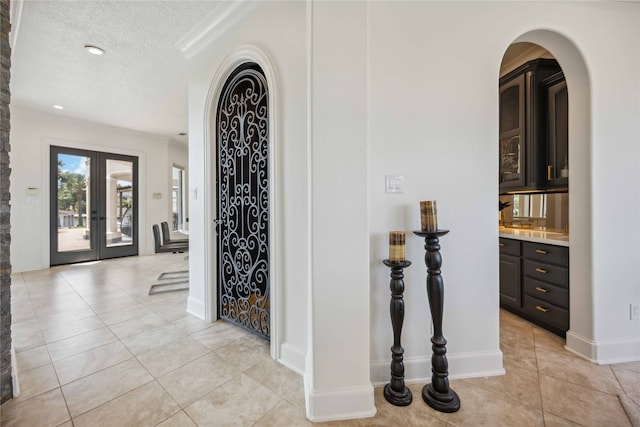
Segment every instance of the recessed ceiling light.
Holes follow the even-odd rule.
[[[52,106],[55,110],[56,109],[61,110],[65,108],[61,105],[57,105],[57,104]]]
[[[86,45],[84,46],[88,51],[90,53],[96,55],[102,55],[106,52],[104,50],[98,47],[90,45]]]

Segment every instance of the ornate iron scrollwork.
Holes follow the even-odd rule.
[[[218,199],[218,273],[219,313],[220,317],[238,324],[267,338],[270,334],[269,280],[269,156],[268,89],[264,75],[258,64],[245,64],[234,71],[225,84],[219,101],[217,117],[217,177]]]

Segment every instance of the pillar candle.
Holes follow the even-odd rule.
[[[420,201],[421,225],[421,230],[425,232],[432,232],[437,231],[438,227],[437,221],[437,217],[436,201]]]
[[[391,231],[389,234],[389,260],[392,262],[405,262],[405,233],[402,231]]]

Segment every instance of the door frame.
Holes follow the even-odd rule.
[[[281,183],[277,152],[279,143],[278,120],[278,104],[279,94],[272,62],[266,54],[256,47],[246,45],[239,48],[223,60],[215,74],[208,92],[205,106],[203,147],[205,162],[205,186],[203,193],[205,209],[205,242],[203,254],[203,260],[205,284],[204,288],[205,320],[212,323],[218,318],[217,283],[217,239],[214,220],[217,216],[217,195],[215,170],[217,146],[216,137],[216,120],[219,101],[224,84],[236,68],[245,62],[254,62],[262,68],[267,82],[269,93],[268,101],[270,134],[269,139],[269,196],[270,200],[269,227],[269,237],[270,259],[269,265],[270,283],[270,353],[272,358],[279,360],[282,346],[281,338],[282,322],[280,282],[280,273],[283,264],[281,242],[278,232],[283,229],[281,216],[279,207],[281,203],[279,190]]]
[[[146,154],[142,151],[132,150],[116,146],[112,146],[100,144],[94,144],[81,141],[74,141],[51,138],[43,138],[41,148],[41,159],[42,157],[41,169],[43,173],[41,177],[42,187],[50,190],[51,186],[49,169],[50,163],[51,146],[57,146],[63,148],[67,148],[111,153],[137,157],[138,159],[138,192],[139,196],[137,213],[138,217],[138,254],[143,254],[148,253],[149,246],[152,242],[151,230],[147,231],[147,227],[145,201],[142,195],[146,194],[146,179],[140,179],[140,172],[145,176],[146,164]],[[47,218],[46,225],[42,232],[46,233],[46,237],[49,241],[41,246],[41,257],[44,266],[50,266],[50,251],[51,221],[49,220],[50,210],[50,202],[51,196],[48,196],[45,203],[40,203],[41,215],[45,218]]]

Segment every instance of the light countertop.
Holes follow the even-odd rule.
[[[560,246],[569,247],[569,234],[565,233],[528,229],[519,229],[503,227],[499,227],[499,237],[509,238],[519,240],[555,245]]]

